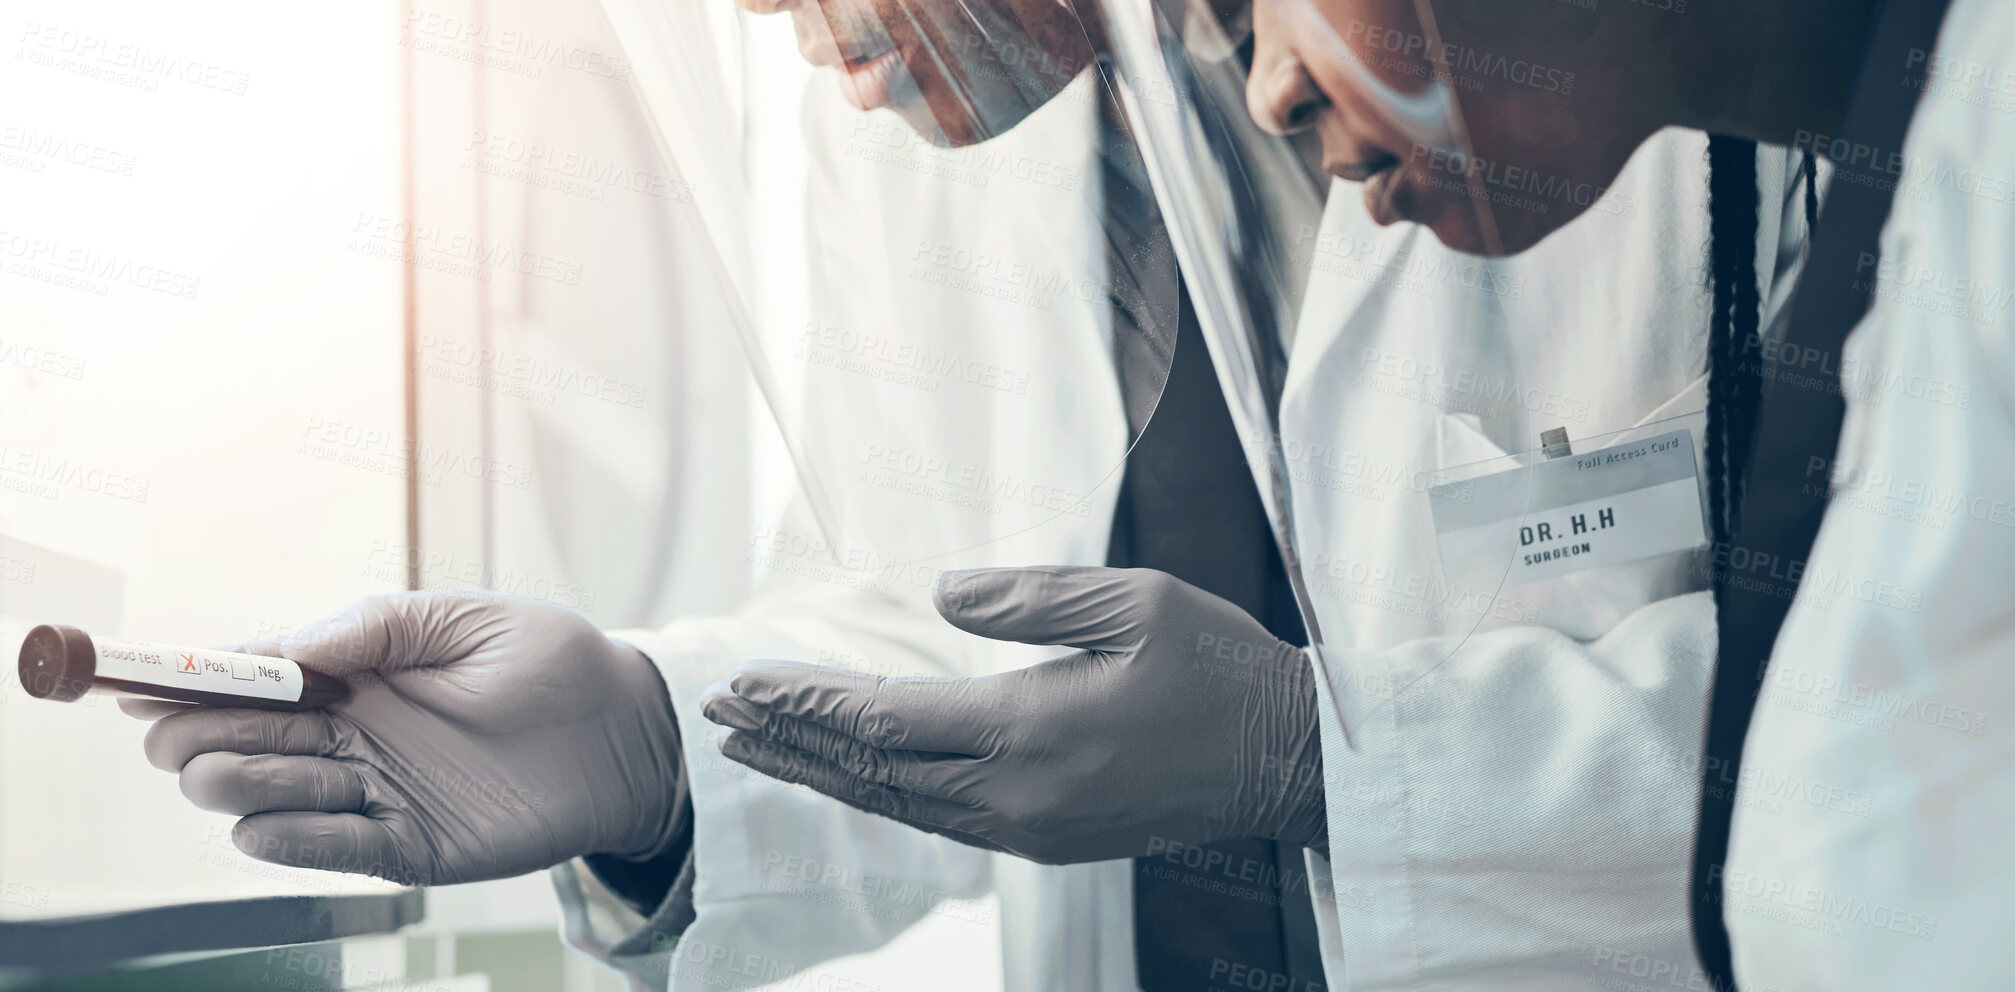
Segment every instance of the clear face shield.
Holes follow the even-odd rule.
[[[828,581],[836,587],[924,595],[940,570],[983,564],[1099,559],[1126,452],[1152,412],[1166,380],[1176,337],[1177,265],[1133,146],[1105,109],[1086,27],[1053,0],[804,0],[758,11],[790,15],[802,57],[820,68],[786,107],[749,105],[748,115],[789,115],[788,147],[749,153],[803,161],[805,187],[742,189],[752,167],[738,133],[718,120],[730,103],[693,76],[687,52],[709,45],[710,24],[688,4],[603,0],[662,152],[693,185],[707,263],[734,298],[727,321],[782,432],[799,488],[782,525],[758,527],[750,552],[759,573]],[[802,197],[803,260],[750,248],[750,204]],[[803,278],[763,278],[768,267]],[[708,203],[710,190],[736,193]]]
[[[1111,42],[1150,173],[1316,653],[1346,732],[1369,713],[1413,691],[1501,629],[1545,627],[1595,637],[1648,588],[1679,589],[1703,536],[1695,462],[1700,416],[1658,415],[1627,431],[1582,435],[1575,404],[1526,387],[1483,329],[1501,319],[1522,270],[1499,257],[1531,246],[1542,226],[1492,184],[1500,173],[1476,153],[1461,96],[1513,62],[1444,38],[1428,0],[1262,0],[1233,14],[1196,0],[1104,0]],[[1659,528],[1618,540],[1618,515],[1658,518]]]

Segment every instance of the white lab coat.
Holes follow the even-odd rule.
[[[1723,889],[1738,978],[1745,991],[2015,988],[2015,945],[2007,937],[2015,909],[2015,854],[2006,837],[2015,816],[2015,424],[2015,345],[2008,308],[2015,258],[2015,9],[2002,0],[1955,0],[1944,24],[1930,81],[1904,145],[1910,178],[1883,232],[1874,306],[1849,339],[1845,355],[1847,414],[1836,463],[1814,472],[1839,482],[1769,668],[1748,737]]]
[[[1659,601],[1648,583],[1604,600],[1606,612],[1550,612],[1568,634],[1514,630],[1477,638],[1446,678],[1422,705],[1390,706],[1346,748],[1332,719],[1324,726],[1336,875],[1312,858],[1330,988],[1566,988],[1600,984],[1598,946],[1687,960],[1683,895],[1690,810],[1690,777],[1644,773],[1646,749],[1694,746],[1712,624],[1701,596]],[[696,709],[701,690],[747,657],[825,658],[889,671],[975,674],[1030,663],[1046,652],[973,640],[941,624],[927,604],[927,573],[856,581],[776,550],[766,537],[750,552],[771,575],[756,603],[734,617],[680,621],[657,632],[626,632],[664,671],[684,735],[695,810],[696,920],[676,944],[621,957],[652,987],[751,988],[826,959],[877,947],[949,898],[998,893],[1005,989],[1135,989],[1130,862],[1052,868],[964,848],[748,772],[715,754],[716,734]],[[1639,155],[1619,185],[1633,216],[1600,216],[1506,268],[1520,298],[1499,303],[1456,290],[1472,272],[1417,233],[1374,230],[1346,200],[1326,217],[1325,230],[1372,245],[1367,256],[1317,271],[1283,409],[1286,437],[1411,463],[1497,444],[1518,447],[1551,422],[1441,416],[1438,407],[1348,386],[1362,348],[1427,349],[1586,401],[1575,435],[1629,426],[1697,385],[1706,318],[1699,259],[1669,246],[1701,242],[1705,229],[1699,141],[1665,135]],[[1080,193],[941,182],[869,165],[849,139],[864,120],[902,128],[887,115],[853,116],[823,97],[810,122],[817,159],[812,213],[824,232],[829,285],[862,320],[1027,322],[1028,311],[975,296],[922,307],[882,260],[906,258],[917,240],[975,228],[1022,244],[1021,252],[1053,250],[1059,218],[1081,217],[1095,245]],[[1025,361],[1058,377],[1042,401],[1002,408],[989,464],[1041,473],[1060,459],[1116,463],[1125,433],[1095,312],[1058,304],[1039,319],[1078,327]],[[1403,502],[1310,480],[1296,491],[1306,549],[1417,562],[1421,549],[1381,538],[1413,523]],[[1355,675],[1405,657],[1404,642],[1436,633],[1337,600],[1318,604],[1333,645],[1331,694],[1350,693]],[[1058,522],[954,563],[1101,563],[1113,505],[1109,486],[1087,518]],[[1061,98],[993,149],[1077,162],[1082,182],[1095,182],[1090,101]],[[555,870],[572,941],[603,953],[639,922],[574,865]],[[1599,273],[1578,268],[1590,245],[1659,244]],[[1765,203],[1787,202],[1781,156],[1765,191]],[[890,425],[831,418],[824,431],[887,431]],[[899,894],[861,910],[857,889]],[[1463,822],[1421,815],[1451,808],[1477,810]],[[811,530],[800,518],[779,528],[783,540]],[[1780,239],[1766,210],[1765,258]],[[1415,261],[1391,268],[1392,252],[1404,246]],[[803,882],[804,864],[833,883]],[[900,300],[871,289],[904,286]]]
[[[1588,215],[1520,257],[1487,263],[1449,253],[1423,228],[1376,229],[1351,188],[1333,199],[1316,247],[1317,273],[1293,355],[1282,417],[1301,550],[1327,646],[1323,727],[1334,909],[1321,915],[1334,989],[1546,990],[1617,988],[1696,971],[1685,912],[1697,751],[1715,634],[1710,600],[1691,556],[1677,555],[1504,590],[1493,612],[1437,600],[1438,552],[1425,491],[1454,468],[1540,447],[1540,432],[1563,426],[1585,454],[1593,438],[1704,409],[1707,328],[1705,137],[1671,130],[1652,138]],[[1792,155],[1760,151],[1759,286],[1771,314],[1780,309],[1803,230]]]
[[[1133,988],[1129,863],[1047,867],[958,845],[762,776],[718,755],[719,731],[697,709],[703,690],[748,658],[786,658],[856,666],[880,673],[974,675],[1030,664],[1056,652],[977,639],[943,623],[928,600],[936,569],[991,564],[1104,563],[1118,476],[1095,492],[1088,514],[1068,514],[1013,537],[919,566],[888,563],[979,543],[1000,523],[957,511],[872,520],[900,504],[857,499],[843,471],[866,445],[943,453],[959,435],[987,442],[971,459],[1005,476],[1066,486],[1102,478],[1124,458],[1126,425],[1111,367],[1106,309],[1077,301],[1080,289],[1102,284],[1103,244],[1085,189],[1096,189],[1095,110],[1087,77],[1004,137],[962,156],[931,152],[894,114],[860,114],[842,105],[830,79],[813,80],[806,123],[812,159],[809,204],[815,319],[849,331],[984,326],[996,346],[985,356],[1028,378],[1027,392],[1001,391],[977,410],[952,390],[906,392],[859,381],[860,395],[818,395],[804,405],[809,450],[835,472],[846,534],[872,533],[878,560],[854,572],[803,548],[818,533],[801,506],[748,542],[760,589],[735,616],[681,620],[661,630],[617,632],[655,660],[668,682],[683,739],[695,814],[696,918],[674,947],[620,955],[614,962],[654,988],[714,989],[762,986],[824,961],[878,947],[931,912],[999,930],[1007,989]],[[639,922],[576,864],[555,869],[571,941],[604,958]],[[1063,290],[1004,299],[987,291],[1018,288],[973,265],[931,266],[935,246],[947,243],[968,252],[1072,273]],[[997,910],[957,902],[997,893]],[[847,376],[826,375],[819,388],[848,389]]]

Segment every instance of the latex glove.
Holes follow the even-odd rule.
[[[1263,837],[1327,849],[1314,675],[1305,652],[1276,638],[1234,604],[1157,571],[1051,566],[942,573],[933,594],[940,614],[962,630],[996,639],[1081,648],[1077,653],[1020,670],[974,678],[884,677],[793,662],[751,662],[709,692],[702,705],[708,718],[734,730],[720,745],[728,757],[784,781],[803,784],[856,807],[969,843],[1054,865],[1144,855],[1156,840],[1196,843]]]
[[[633,648],[612,642],[583,616],[543,600],[472,593],[422,592],[367,598],[289,638],[236,647],[249,653],[283,656],[351,682],[351,697],[324,710],[291,713],[195,706],[160,715],[165,706],[122,699],[128,713],[158,719],[145,738],[150,762],[179,775],[181,789],[198,807],[242,815],[231,836],[238,849],[273,863],[374,875],[407,885],[437,885],[514,876],[595,852],[642,860],[662,853],[675,841],[675,793],[683,765],[668,692],[651,662]]]

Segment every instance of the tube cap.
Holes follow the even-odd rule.
[[[32,697],[73,702],[85,695],[94,683],[96,656],[95,649],[88,635],[78,628],[61,625],[40,625],[31,630],[22,644],[18,664],[18,676],[23,687]]]

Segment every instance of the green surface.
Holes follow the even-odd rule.
[[[493,933],[455,937],[455,971],[459,974],[479,973],[489,976],[491,992],[553,992],[564,987],[564,955],[568,952],[552,928],[537,931]]]
[[[438,938],[430,936],[404,938],[405,954],[408,979],[424,981],[440,977],[436,954]]]
[[[121,970],[21,987],[26,992],[255,992],[331,992],[341,988],[341,947],[334,942],[230,954],[162,966]]]

